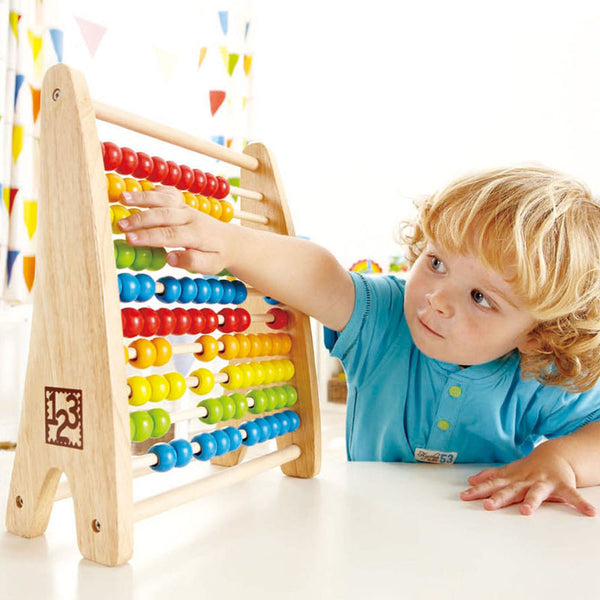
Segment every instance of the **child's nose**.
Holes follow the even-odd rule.
[[[452,303],[448,293],[443,290],[437,289],[425,295],[426,296],[427,302],[435,312],[444,317],[450,317],[453,315],[454,311]]]

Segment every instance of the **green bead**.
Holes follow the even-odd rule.
[[[152,253],[152,258],[150,264],[147,268],[152,271],[158,270],[164,267],[166,263],[166,257],[167,253],[165,249],[159,247],[155,247],[151,249]]]
[[[267,399],[267,403],[266,410],[268,411],[272,411],[276,409],[278,401],[278,394],[271,388],[266,388],[263,390],[266,395]]]
[[[287,394],[285,390],[281,386],[277,386],[272,388],[273,392],[276,394],[277,398],[276,409],[280,409],[286,407],[287,403]]]
[[[135,424],[134,420],[131,418],[131,414],[130,416],[130,439],[133,441],[135,434]]]
[[[241,419],[247,414],[248,410],[248,404],[247,400],[245,396],[239,393],[235,393],[230,396],[234,401],[236,405],[236,411],[234,415],[234,419]]]
[[[116,252],[116,265],[119,269],[123,268],[127,268],[134,262],[135,258],[135,248],[128,245],[124,240],[120,239],[114,241],[114,244]]]
[[[254,400],[254,406],[248,410],[252,413],[255,414],[263,413],[266,409],[267,403],[267,397],[264,391],[257,389],[248,393],[248,397],[253,398]]]
[[[151,436],[153,438],[159,438],[165,435],[169,431],[171,424],[170,414],[165,410],[161,408],[155,408],[148,411],[148,412],[153,422],[153,430]]]
[[[219,398],[211,398],[200,401],[197,405],[199,407],[205,407],[209,414],[205,417],[199,417],[202,422],[209,424],[215,424],[221,421],[223,413],[223,406]]]
[[[153,255],[152,248],[148,247],[135,247],[135,258],[133,262],[129,268],[135,271],[140,271],[148,269],[152,262]]]
[[[132,442],[142,442],[150,438],[154,427],[152,418],[147,411],[135,411],[130,414],[130,424],[133,424],[134,434],[132,437]]]
[[[222,421],[226,421],[232,419],[236,412],[236,404],[234,400],[229,396],[221,396],[220,399],[223,409]]]
[[[297,402],[298,396],[296,389],[292,385],[287,385],[282,387],[286,393],[287,397],[287,401],[286,406],[289,407],[293,406]]]

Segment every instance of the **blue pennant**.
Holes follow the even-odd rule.
[[[8,250],[7,257],[7,284],[10,284],[11,276],[13,267],[15,262],[17,258],[21,251],[15,250]]]

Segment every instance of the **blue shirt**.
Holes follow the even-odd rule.
[[[567,435],[589,422],[600,420],[600,390],[597,386],[586,393],[574,394],[554,386],[545,386],[534,380],[521,378],[518,351],[491,362],[466,368],[432,359],[420,352],[412,340],[404,314],[404,281],[391,277],[368,277],[351,272],[356,292],[354,311],[342,333],[328,332],[326,343],[332,355],[340,359],[346,373],[348,388],[346,432],[348,460],[507,463],[527,455],[543,439]]]

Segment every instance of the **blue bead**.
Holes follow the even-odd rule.
[[[246,299],[248,294],[247,289],[244,283],[238,280],[231,281],[235,289],[235,295],[233,301],[234,304],[242,304]]]
[[[170,445],[166,443],[159,443],[152,446],[147,452],[157,455],[158,463],[150,467],[155,471],[164,472],[171,470],[176,464],[177,458],[177,454],[174,448]]]
[[[227,434],[230,440],[230,446],[229,451],[235,451],[241,446],[242,442],[242,436],[240,431],[234,427],[228,426],[221,430]]]
[[[273,415],[269,415],[263,418],[268,421],[269,425],[271,426],[272,438],[278,437],[281,433],[281,425],[279,420]]]
[[[256,418],[253,422],[258,426],[260,431],[260,435],[258,443],[262,443],[272,438],[272,432],[270,424],[263,418]]]
[[[284,435],[288,433],[290,428],[290,421],[286,414],[284,413],[276,413],[274,416],[280,421],[281,429],[280,435]]]
[[[120,300],[123,302],[129,302],[137,300],[140,289],[138,281],[136,277],[129,273],[119,273],[118,278],[121,284]]]
[[[216,456],[220,456],[229,452],[230,448],[230,439],[227,433],[222,430],[214,430],[211,434],[216,441],[217,447]]]
[[[183,439],[175,439],[168,444],[175,450],[177,458],[176,460],[175,467],[183,467],[187,465],[190,461],[193,455],[191,444],[187,440]]]
[[[293,411],[289,410],[285,410],[283,414],[287,416],[290,421],[290,425],[289,432],[293,432],[297,430],[300,424],[300,419],[297,413]]]
[[[122,284],[120,276],[118,276],[118,291],[120,297],[122,289]]]
[[[206,303],[210,297],[212,289],[207,279],[200,278],[196,278],[195,281],[197,292],[194,302],[200,304]]]
[[[231,281],[227,280],[220,280],[223,287],[223,296],[221,300],[221,304],[228,304],[233,303],[236,293],[235,287]]]
[[[215,304],[220,303],[223,296],[223,291],[224,293],[223,287],[220,281],[216,279],[209,279],[208,281],[211,287],[211,294],[208,300],[208,303]]]
[[[217,444],[215,439],[210,433],[203,433],[195,436],[191,441],[200,444],[200,450],[193,455],[197,460],[207,461],[211,459],[216,455],[217,449]]]
[[[196,297],[197,293],[197,289],[195,281],[189,277],[184,277],[179,279],[179,281],[181,288],[181,292],[178,301],[181,303],[188,303],[194,301]]]
[[[242,441],[242,444],[246,446],[251,446],[255,444],[259,441],[260,437],[260,429],[258,425],[251,421],[248,421],[239,426],[239,431],[245,431],[247,435],[245,440]]]
[[[163,294],[156,294],[156,298],[165,303],[170,303],[177,302],[181,294],[181,286],[179,282],[176,278],[170,276],[166,276],[159,279],[158,281],[162,283],[165,288]]]
[[[281,303],[279,301],[268,296],[266,296],[263,298],[265,302],[271,305],[277,305]]]
[[[137,298],[137,302],[146,302],[151,299],[154,295],[155,291],[155,283],[153,279],[149,275],[141,273],[135,276],[138,282],[139,286],[139,292]]]

